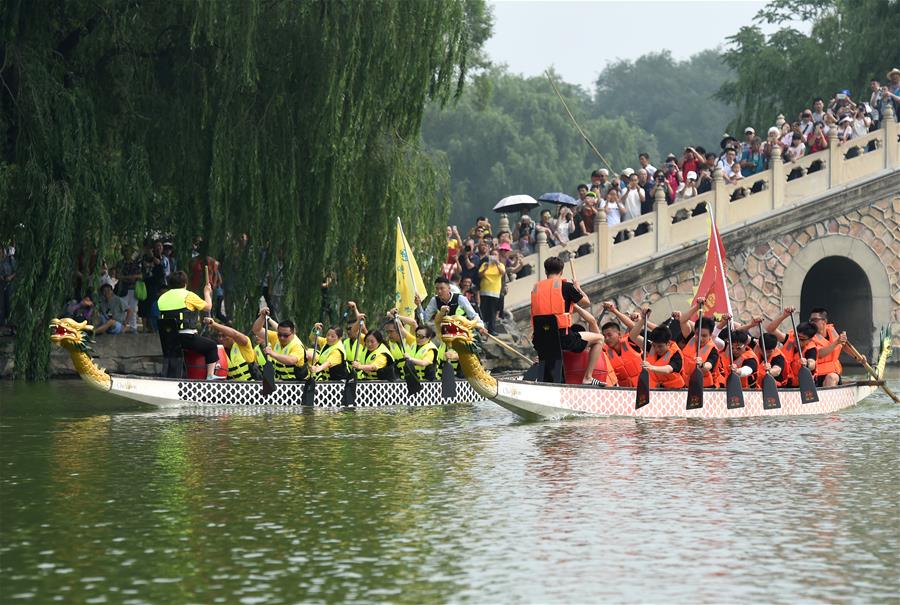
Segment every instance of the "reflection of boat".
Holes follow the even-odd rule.
[[[730,418],[761,416],[782,416],[830,413],[854,405],[875,391],[877,383],[870,381],[852,383],[835,387],[818,389],[819,402],[802,404],[799,389],[779,389],[781,408],[764,410],[761,392],[750,390],[744,392],[744,406],[736,409],[727,409],[725,390],[709,390],[705,392],[703,408],[692,410],[686,410],[686,390],[651,390],[650,403],[639,409],[635,408],[635,389],[612,388],[532,382],[522,380],[498,379],[487,373],[480,363],[474,342],[471,322],[457,316],[444,317],[441,327],[441,338],[456,350],[465,374],[475,390],[482,396],[527,419],[555,418],[574,415],[651,417]],[[877,367],[877,374],[882,375],[890,350],[889,341],[882,349],[882,354]]]
[[[209,381],[203,380],[155,378],[110,374],[96,365],[90,357],[86,331],[92,328],[85,323],[78,323],[70,319],[54,319],[51,323],[51,341],[68,350],[76,371],[83,380],[98,389],[130,399],[161,407],[179,407],[192,404],[202,405],[259,406],[300,406],[304,383],[276,383],[276,390],[267,397],[262,396],[260,382]],[[482,399],[465,380],[457,380],[457,396],[453,398],[442,398],[441,383],[436,381],[423,382],[421,392],[409,397],[405,382],[363,381],[357,382],[355,407],[412,406],[428,406],[477,401]],[[345,387],[344,382],[317,382],[314,406],[319,407],[340,407]]]

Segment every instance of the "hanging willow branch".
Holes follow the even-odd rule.
[[[139,244],[147,235],[163,234],[174,239],[181,267],[186,267],[192,238],[202,235],[223,263],[228,296],[235,305],[236,325],[246,325],[254,312],[261,277],[280,263],[286,277],[284,305],[302,328],[319,315],[319,285],[325,271],[337,274],[337,295],[374,307],[387,300],[394,285],[384,241],[392,241],[394,217],[400,215],[423,262],[441,250],[441,228],[448,211],[448,169],[417,147],[424,102],[449,100],[463,83],[467,58],[480,44],[469,37],[485,13],[481,0],[371,0],[364,2],[266,2],[259,0],[159,2],[7,0],[2,17],[2,156],[0,166],[0,242],[15,241],[19,265],[13,311],[18,327],[16,375],[33,379],[47,376],[47,323],[70,294],[75,257],[93,250],[113,265],[120,243]]]

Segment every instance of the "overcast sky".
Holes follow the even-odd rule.
[[[596,77],[606,64],[620,58],[632,60],[648,52],[669,49],[677,60],[685,59],[702,50],[726,45],[726,38],[751,21],[765,2],[747,1],[719,2],[633,1],[627,2],[555,0],[491,0],[494,17],[494,35],[486,45],[487,54],[497,63],[506,63],[511,71],[529,76],[539,75],[551,64],[567,82],[580,84],[592,92]],[[763,30],[769,33],[776,28],[764,25]]]

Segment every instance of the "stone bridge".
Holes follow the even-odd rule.
[[[709,214],[701,214],[673,223],[673,218],[687,214],[698,204],[705,201],[712,209],[727,252],[727,279],[736,317],[743,319],[758,315],[772,317],[784,306],[795,305],[804,319],[812,307],[825,306],[833,323],[848,332],[848,337],[863,353],[870,353],[882,326],[890,326],[895,352],[900,346],[900,125],[887,115],[882,129],[839,146],[832,131],[829,148],[788,164],[773,160],[771,168],[730,186],[723,181],[721,172],[716,170],[712,192],[668,206],[660,193],[655,202],[655,212],[609,227],[602,212],[597,217],[594,233],[572,241],[566,246],[548,247],[543,233],[538,236],[537,252],[526,259],[534,268],[532,275],[510,283],[505,305],[523,332],[528,333],[530,291],[542,273],[543,260],[549,256],[571,254],[586,242],[592,253],[573,259],[576,275],[592,302],[594,315],[600,314],[602,300],[614,300],[623,311],[649,304],[657,321],[676,309],[686,309],[701,274],[706,253]],[[639,224],[649,223],[649,232],[635,236]],[[627,239],[614,243],[617,234],[624,232]],[[506,216],[501,217],[501,229],[509,225]]]

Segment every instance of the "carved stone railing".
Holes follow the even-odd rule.
[[[884,172],[900,170],[900,125],[895,121],[892,109],[889,105],[882,120],[882,129],[839,145],[833,128],[829,134],[829,147],[794,162],[782,163],[778,147],[774,150],[769,169],[729,184],[725,182],[720,168],[714,171],[712,191],[667,205],[660,189],[654,201],[654,211],[612,226],[607,223],[605,211],[600,210],[595,217],[594,233],[570,240],[569,244],[549,247],[544,233],[537,233],[536,253],[525,258],[525,264],[533,266],[531,275],[511,282],[504,307],[510,311],[530,305],[530,291],[543,274],[543,260],[567,252],[573,257],[582,244],[590,244],[591,252],[573,260],[578,280],[584,283],[683,248],[707,237],[708,227],[706,214],[693,215],[693,209],[704,202],[713,210],[717,226],[722,233],[747,226],[785,208],[815,203],[816,199],[836,188],[875,177]],[[500,230],[509,230],[508,216],[501,215]],[[636,235],[641,224],[648,224],[649,230]]]

